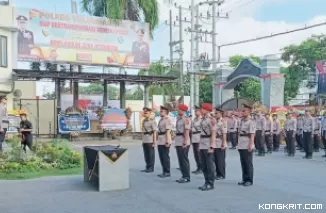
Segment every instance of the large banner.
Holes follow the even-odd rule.
[[[81,132],[86,132],[90,131],[90,122],[89,115],[87,114],[83,115],[79,114],[64,114],[66,115],[59,114],[58,117],[58,122],[59,132],[62,133]]]
[[[20,127],[20,123],[21,121],[20,116],[10,115],[8,115],[9,125],[8,130],[7,128],[7,133],[18,133],[18,128]]]
[[[125,114],[125,110],[121,109],[105,109],[103,115],[101,122],[101,127],[104,129],[116,129],[121,130],[126,129],[127,123],[127,119]]]
[[[42,10],[21,8],[15,8],[14,17],[18,23],[18,61],[46,61],[56,63],[68,63],[100,65],[112,65],[139,68],[148,68],[150,61],[150,35],[148,23],[136,22],[123,20],[118,24],[113,23],[110,19],[104,18],[71,14],[63,14],[48,12]]]

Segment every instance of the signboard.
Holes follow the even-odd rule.
[[[101,122],[101,127],[104,129],[117,129],[122,130],[126,128],[127,123],[127,119],[125,113],[126,112],[122,109],[105,109],[103,113],[103,116]]]
[[[74,14],[63,14],[43,11],[36,9],[14,8],[14,17],[18,23],[18,61],[46,61],[54,63],[70,63],[81,64],[104,65],[112,65],[139,68],[148,68],[150,63],[150,39],[149,24],[146,23],[122,20],[118,25],[109,19],[105,18],[78,15]]]
[[[7,133],[18,133],[18,129],[16,129],[20,127],[20,123],[21,121],[20,116],[10,115],[8,115],[9,124],[9,128],[7,129]]]
[[[90,122],[89,115],[87,114],[83,115],[79,114],[59,114],[58,117],[58,121],[59,133],[63,133],[80,132],[86,132],[90,131]]]

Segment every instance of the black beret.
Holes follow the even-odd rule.
[[[251,111],[252,107],[252,106],[249,105],[244,103],[243,105],[242,103],[242,107],[245,108],[250,109]]]

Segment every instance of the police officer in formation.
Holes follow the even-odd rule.
[[[258,155],[256,156],[264,156],[265,154],[265,145],[264,138],[266,126],[266,120],[264,116],[262,115],[261,111],[257,111],[255,117],[255,126],[256,130],[255,139],[255,144],[257,151],[258,149]]]
[[[205,181],[204,185],[199,187],[200,190],[205,191],[214,189],[215,171],[216,170],[214,160],[214,150],[216,146],[216,119],[209,114],[213,109],[213,105],[204,102],[201,106],[202,117],[201,128],[201,137],[199,145],[200,152],[201,168],[204,175]]]
[[[237,139],[236,134],[237,136],[237,121],[233,113],[231,113],[229,117],[227,119],[227,123],[228,139],[232,146],[230,149],[236,149],[237,144],[237,140],[235,139]]]
[[[321,156],[325,158],[326,156],[326,111],[324,114],[324,118],[321,122],[321,134],[323,145],[325,151],[325,155]]]
[[[286,116],[287,118],[284,123],[284,138],[286,138],[287,147],[287,151],[288,155],[289,156],[293,157],[295,154],[295,141],[294,141],[297,124],[296,125],[296,120],[292,118],[292,115],[289,111]]]
[[[143,172],[150,173],[154,172],[155,158],[155,150],[157,135],[156,137],[157,129],[157,125],[155,119],[151,118],[152,111],[149,107],[144,107],[143,110],[144,119],[142,123],[142,129],[143,135],[142,140],[143,138],[143,145],[142,143],[143,149],[145,162],[146,166],[144,170],[141,171]]]
[[[317,115],[314,116],[315,122],[315,126],[313,140],[313,147],[315,152],[319,152],[320,147],[320,143],[321,129],[321,121],[319,120]]]
[[[314,119],[311,115],[309,110],[306,110],[305,112],[305,116],[303,120],[303,143],[304,147],[305,155],[304,159],[312,159],[313,151],[313,133],[315,129],[315,123]]]
[[[199,147],[201,131],[201,124],[202,120],[201,113],[201,109],[199,106],[195,106],[195,116],[192,122],[191,123],[191,141],[193,149],[193,153],[196,164],[196,170],[191,173],[195,174],[199,174],[201,173],[201,169],[200,164],[201,166],[200,159],[200,154]]]
[[[271,154],[272,153],[273,145],[273,133],[272,135],[273,131],[273,122],[270,118],[270,114],[268,113],[265,114],[266,124],[265,133],[265,137],[264,137],[267,149],[267,152]]]
[[[172,143],[172,138],[171,131],[173,127],[172,120],[170,116],[168,115],[169,113],[169,107],[165,106],[160,106],[160,116],[161,116],[157,129],[158,129],[157,133],[158,137],[157,136],[158,152],[159,156],[162,167],[162,173],[157,176],[163,178],[169,177],[171,176],[170,171],[170,157],[169,153],[170,151],[170,147]]]
[[[225,160],[226,156],[226,152],[225,150],[227,146],[227,140],[226,142],[227,134],[227,121],[223,120],[222,115],[223,115],[223,111],[220,107],[216,107],[215,111],[216,125],[216,146],[214,150],[214,155],[216,170],[216,180],[221,180],[225,179],[225,171],[226,165]]]
[[[239,152],[242,171],[242,181],[238,183],[238,185],[247,186],[251,186],[253,183],[253,177],[254,173],[253,168],[253,152],[255,136],[255,121],[249,117],[252,109],[250,105],[243,104],[242,114],[242,118],[240,122],[239,129],[238,152]]]
[[[180,169],[182,176],[179,180],[176,181],[179,183],[186,183],[190,182],[190,165],[188,156],[190,144],[190,137],[191,121],[189,117],[185,116],[185,112],[189,109],[188,108],[187,106],[183,104],[179,104],[178,107],[178,115],[176,123],[176,128],[175,145]]]
[[[300,113],[298,113],[297,120],[296,135],[297,149],[301,151],[302,152],[304,152],[303,145],[303,115]]]
[[[273,120],[273,137],[272,135],[273,141],[273,151],[277,152],[278,151],[279,151],[281,135],[280,136],[281,130],[281,125],[279,119],[278,121],[278,117],[277,114],[273,114],[272,116]]]

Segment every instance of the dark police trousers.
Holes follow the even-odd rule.
[[[181,146],[176,146],[177,158],[178,158],[179,166],[180,170],[182,174],[182,178],[184,178],[190,180],[190,164],[188,156],[190,146],[185,147]]]
[[[312,157],[313,151],[313,144],[312,140],[313,140],[312,136],[312,132],[303,132],[303,140],[304,150],[306,154],[306,157]]]
[[[205,180],[205,184],[212,185],[212,186],[214,185],[215,177],[215,168],[214,157],[214,153],[208,153],[208,149],[202,149],[200,150],[201,168],[204,175]]]
[[[295,136],[297,144],[300,149],[303,149],[303,136],[300,134],[296,134],[296,136]]]
[[[289,130],[291,131],[285,131],[287,144],[287,150],[288,154],[295,154],[295,143],[293,135],[293,130]]]
[[[248,149],[239,149],[240,159],[242,171],[242,181],[244,182],[248,182],[253,183],[253,175],[254,171],[253,166],[253,152],[249,152]]]
[[[268,151],[272,151],[273,141],[272,142],[273,138],[272,140],[272,135],[271,135],[269,130],[268,132],[264,131],[266,132],[264,136],[265,141],[266,145]],[[266,134],[267,133],[269,134]]]
[[[325,140],[326,131],[323,131],[322,138],[323,146],[325,150],[325,154],[326,152],[326,138]]]
[[[160,161],[162,166],[163,172],[164,173],[170,174],[170,158],[169,153],[170,151],[170,147],[166,147],[165,145],[158,145],[158,150]]]
[[[237,132],[230,132],[229,134],[228,132],[230,143],[231,141],[232,147],[236,147],[237,145]]]
[[[0,152],[3,151],[3,142],[4,142],[7,130],[7,128],[3,128],[3,132],[0,132]]]
[[[226,165],[225,161],[226,155],[226,151],[221,149],[222,148],[215,148],[214,151],[214,157],[216,169],[216,177],[221,177],[225,178],[226,177],[225,172]]]
[[[146,170],[154,170],[155,158],[155,150],[153,146],[152,147],[152,143],[144,143],[142,144],[143,148],[144,158],[146,166]]]
[[[313,139],[313,143],[314,141],[313,146],[314,150],[319,150],[320,146],[320,138],[318,134],[314,134]]]
[[[255,143],[256,148],[260,154],[265,153],[265,149],[264,138],[262,134],[262,130],[256,130],[254,143]]]
[[[272,136],[273,142],[273,148],[274,150],[279,149],[280,145],[280,139],[281,135],[279,134],[273,134],[273,138]]]
[[[200,154],[199,147],[199,143],[193,143],[192,145],[194,157],[196,163],[197,169],[197,170],[201,170],[200,165],[201,167],[200,160]]]

